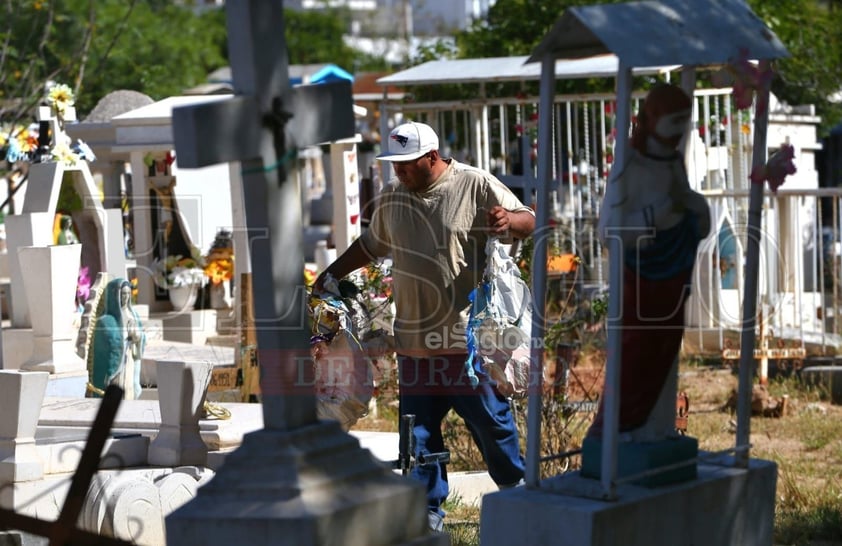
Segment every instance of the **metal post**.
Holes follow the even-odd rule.
[[[603,395],[604,404],[602,437],[601,484],[606,498],[615,498],[615,481],[617,469],[617,452],[619,421],[619,391],[622,354],[622,296],[623,266],[622,262],[623,246],[620,237],[606,237],[606,243],[609,253],[609,310],[607,320],[607,355],[606,376]],[[625,163],[628,150],[628,134],[630,119],[630,103],[632,80],[631,67],[620,61],[616,83],[617,95],[616,117],[617,135],[614,165],[621,168]]]
[[[539,228],[536,232],[532,265],[532,283],[533,309],[532,340],[543,340],[545,331],[546,284],[547,280],[547,229],[549,222],[549,190],[552,160],[552,148],[546,145],[552,138],[553,107],[555,74],[555,59],[548,54],[542,60],[539,104],[538,147],[538,173],[536,203],[536,224]],[[537,487],[540,480],[539,460],[540,456],[543,361],[543,343],[532,342],[530,374],[532,386],[529,392],[527,411],[527,438],[525,479],[527,487]]]
[[[756,321],[759,265],[759,253],[762,217],[762,207],[765,185],[752,183],[750,189],[750,195],[748,217],[746,256],[744,280],[745,284],[740,348],[736,443],[737,447],[748,446],[750,435],[751,400],[754,364],[754,348]],[[754,139],[752,161],[752,169],[765,165],[767,153],[767,134],[770,82],[766,81],[761,88],[757,90]],[[749,450],[737,450],[736,457],[736,465],[744,468],[748,466]],[[761,60],[758,67],[761,72],[770,70],[769,60]]]

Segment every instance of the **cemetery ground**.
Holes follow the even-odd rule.
[[[831,404],[829,393],[823,388],[804,384],[797,373],[784,371],[777,373],[772,363],[768,385],[769,400],[780,400],[787,395],[786,413],[779,417],[753,416],[751,420],[751,457],[774,461],[778,466],[774,539],[776,546],[842,546],[842,406]],[[733,448],[735,443],[736,414],[729,401],[737,386],[737,371],[719,361],[684,358],[680,366],[679,389],[689,396],[689,414],[687,434],[698,439],[701,450],[715,451]],[[562,395],[544,396],[542,423],[542,457],[553,454],[577,449],[593,415],[589,411],[569,412],[564,409]],[[445,438],[452,457],[449,471],[485,470],[482,460],[461,420],[451,412],[444,425]],[[449,499],[445,526],[454,546],[476,545],[479,540],[479,508],[456,499]],[[567,389],[571,396],[593,396],[587,392],[599,386],[604,368],[604,351],[582,351],[572,369]],[[397,396],[394,386],[383,384],[377,394],[377,410],[358,422],[354,429],[397,431]],[[578,455],[572,455],[569,460],[543,462],[541,470],[542,477],[579,467]],[[514,403],[523,443],[525,439],[525,400]],[[586,392],[575,395],[576,386]]]

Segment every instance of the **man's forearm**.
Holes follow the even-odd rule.
[[[510,212],[510,229],[511,233],[515,238],[524,239],[531,235],[535,228],[535,215],[530,212],[521,210],[521,211]]]
[[[327,267],[324,273],[328,273],[338,280],[343,278],[352,272],[366,265],[375,258],[369,254],[361,243],[359,239],[356,239],[343,254],[338,257],[334,262]]]

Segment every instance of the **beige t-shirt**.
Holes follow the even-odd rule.
[[[485,247],[488,236],[487,212],[497,204],[511,211],[529,211],[503,183],[485,171],[451,160],[448,169],[423,193],[410,192],[395,179],[379,195],[369,228],[361,235],[361,242],[371,254],[381,257],[391,254],[393,262],[392,273],[396,313],[394,327],[397,349],[400,354],[418,356],[453,353],[466,353],[465,332],[469,311],[468,293],[481,281],[486,262]]]

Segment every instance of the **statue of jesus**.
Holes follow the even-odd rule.
[[[653,411],[664,387],[675,370],[684,330],[684,304],[690,292],[691,279],[699,244],[710,232],[710,212],[705,198],[691,189],[679,145],[687,131],[692,112],[691,98],[678,86],[663,83],[653,88],[644,100],[632,131],[630,152],[627,160],[609,182],[599,220],[600,237],[619,237],[623,242],[622,327],[619,427],[628,439],[643,441],[657,441],[675,433],[676,392],[664,394],[671,403],[658,405],[658,411]],[[601,435],[604,408],[602,403],[588,436]]]

